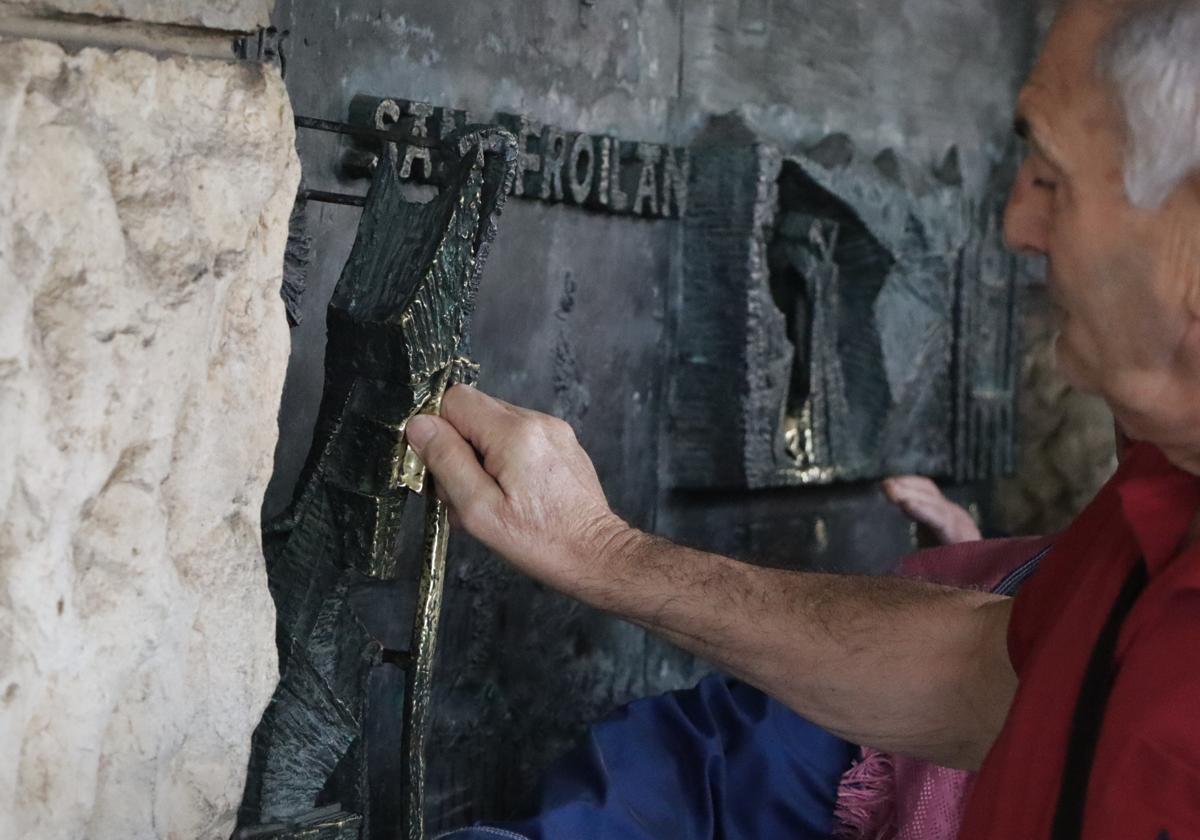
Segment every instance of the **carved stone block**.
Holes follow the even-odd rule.
[[[56,15],[87,15],[105,18],[117,18],[148,23],[176,24],[239,32],[248,32],[268,25],[273,0],[160,0],[1,0],[0,13],[13,12]]]
[[[0,423],[8,442],[0,450],[0,807],[0,838],[171,837],[224,840],[232,829],[253,731],[277,679],[273,607],[264,574],[259,517],[277,435],[277,411],[290,349],[279,285],[290,212],[299,177],[290,106],[277,72],[265,67],[86,50],[72,56],[51,44],[23,41],[0,43],[0,297]]]

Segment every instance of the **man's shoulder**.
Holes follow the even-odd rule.
[[[1098,770],[1094,788],[1096,817],[1133,831],[1152,824],[1170,829],[1172,838],[1196,837],[1200,831],[1200,727],[1195,726],[1195,712],[1200,696],[1200,669],[1192,667],[1196,650],[1200,649],[1200,589],[1188,588],[1170,592],[1147,625],[1135,632],[1122,659],[1096,764]]]

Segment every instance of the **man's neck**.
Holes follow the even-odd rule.
[[[1200,452],[1191,447],[1181,447],[1159,445],[1160,450],[1171,464],[1181,470],[1195,476],[1200,477]]]

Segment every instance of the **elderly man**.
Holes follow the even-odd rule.
[[[459,523],[520,570],[565,593],[642,625],[749,682],[827,730],[851,741],[963,768],[980,768],[961,836],[968,839],[1200,837],[1200,615],[1200,86],[1200,0],[1074,0],[1061,12],[1038,64],[1020,96],[1015,125],[1030,147],[1011,194],[1005,230],[1014,250],[1048,256],[1049,288],[1060,318],[1059,364],[1074,384],[1102,395],[1135,444],[1114,478],[1055,545],[1039,571],[1015,600],[897,580],[873,580],[762,569],[678,546],[632,529],[611,512],[589,460],[566,425],[459,386],[446,395],[443,419],[419,418],[410,425],[410,440],[427,461]]]

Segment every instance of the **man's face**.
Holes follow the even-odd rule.
[[[1170,447],[1178,436],[1195,437],[1193,410],[1180,404],[1179,369],[1181,354],[1198,341],[1194,307],[1200,263],[1192,197],[1180,191],[1158,210],[1141,210],[1129,203],[1123,182],[1124,126],[1114,94],[1096,71],[1097,47],[1116,20],[1114,6],[1097,0],[1076,0],[1059,16],[1042,56],[1018,99],[1017,127],[1030,146],[1009,200],[1005,226],[1010,248],[1047,257],[1047,287],[1059,320],[1058,359],[1063,374],[1077,387],[1103,395],[1128,433]],[[1185,396],[1192,401],[1200,384],[1199,377]]]

